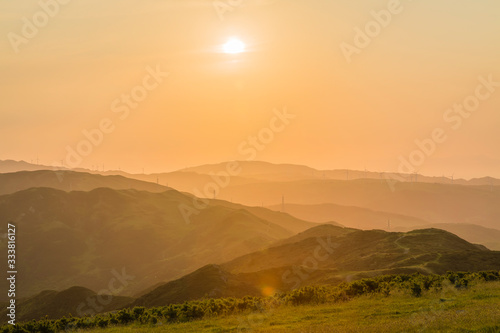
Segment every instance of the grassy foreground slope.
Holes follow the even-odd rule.
[[[192,322],[167,325],[118,327],[106,329],[98,329],[87,331],[94,333],[108,333],[131,332],[147,333],[168,332],[272,332],[280,333],[297,332],[414,332],[500,332],[500,307],[500,282],[476,285],[466,291],[443,293],[433,293],[417,298],[408,295],[374,296],[364,296],[343,304],[288,306],[269,310],[259,314],[249,314],[245,316],[231,316],[220,318],[211,318]]]
[[[473,273],[461,272],[449,272],[444,275],[425,276],[420,274],[389,275],[342,284],[338,286],[310,286],[268,297],[256,297],[208,299],[152,308],[136,307],[85,318],[64,318],[57,320],[45,320],[29,322],[14,326],[6,325],[0,328],[2,333],[25,332],[41,332],[52,333],[66,331],[106,333],[115,332],[320,332],[498,332],[500,328],[500,275],[498,271]]]

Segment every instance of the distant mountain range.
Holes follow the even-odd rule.
[[[236,201],[249,206],[258,205],[260,200],[268,205],[282,205],[282,196],[285,200],[285,212],[288,204],[309,205],[333,204],[343,206],[352,206],[380,212],[387,212],[386,225],[392,214],[402,215],[430,223],[460,223],[475,224],[490,228],[498,228],[500,219],[500,187],[469,186],[441,184],[419,183],[397,183],[392,187],[382,180],[357,180],[351,181],[329,180],[306,180],[287,182],[268,182],[234,186],[226,188],[219,196],[222,200],[232,198]],[[339,219],[338,223],[344,224]],[[318,221],[318,215],[314,220]]]
[[[163,192],[170,188],[153,183],[128,178],[121,176],[105,176],[94,174],[70,171],[59,171],[39,170],[37,171],[22,171],[11,173],[0,173],[0,195],[13,193],[31,188],[40,187],[48,187],[65,191],[89,191],[97,188],[106,187],[112,189],[134,189],[152,192]]]
[[[468,180],[450,177],[432,177],[419,174],[402,174],[390,172],[376,172],[370,171],[341,169],[335,170],[319,170],[306,166],[290,164],[276,164],[258,161],[237,161],[241,171],[230,179],[232,185],[266,181],[275,182],[306,180],[316,179],[333,180],[381,179],[390,182],[412,182],[483,186],[500,186],[500,179],[489,177],[474,178]],[[182,191],[191,191],[192,188],[213,180],[210,175],[226,171],[229,161],[224,163],[212,164],[186,168],[172,172],[145,174],[133,174],[118,170],[101,171],[78,168],[71,171],[92,173],[106,175],[121,175],[125,177],[157,183],[159,179],[162,185],[168,183],[168,185]],[[51,170],[69,170],[61,167],[38,165],[22,161],[0,160],[0,173],[8,173],[20,171]]]
[[[266,162],[254,161],[237,161],[241,168],[241,172],[238,176],[264,181],[280,182],[287,181],[310,180],[314,179],[325,180],[347,180],[370,179],[384,180],[392,182],[411,182],[432,183],[466,185],[487,185],[500,186],[500,179],[489,177],[476,178],[468,180],[445,177],[431,177],[418,174],[402,174],[390,172],[376,172],[365,170],[350,170],[346,169],[328,170],[319,170],[306,166],[290,164],[274,164]],[[205,165],[183,169],[182,171],[203,174],[218,173],[225,170],[228,162],[215,164]]]
[[[295,217],[314,222],[323,224],[332,221],[341,221],[344,226],[360,229],[378,229],[389,230],[396,227],[410,227],[424,225],[430,223],[425,220],[410,216],[381,211],[376,211],[371,209],[353,206],[347,206],[330,203],[304,205],[300,204],[293,204],[289,203],[285,205],[285,211]],[[283,209],[282,205],[273,205],[268,207],[273,210],[280,211]]]
[[[16,190],[37,186],[44,186],[67,190],[88,190],[101,186],[119,189],[133,188],[157,192],[167,189],[155,183],[168,184],[175,189],[201,197],[216,198],[249,206],[263,206],[280,205],[272,208],[282,210],[282,200],[286,205],[316,205],[306,213],[294,215],[315,222],[333,221],[343,224],[337,217],[354,216],[349,211],[339,206],[350,206],[377,212],[376,216],[372,213],[359,211],[354,214],[377,217],[372,221],[365,220],[361,223],[359,218],[356,226],[363,228],[372,222],[374,228],[381,228],[391,219],[394,226],[401,227],[440,223],[451,223],[474,224],[489,228],[499,229],[500,213],[500,186],[495,185],[498,180],[487,178],[465,182],[468,186],[461,185],[458,180],[442,182],[425,182],[425,177],[415,177],[410,181],[401,181],[376,178],[368,179],[341,180],[335,179],[338,172],[320,171],[303,166],[287,165],[278,165],[262,162],[238,162],[238,175],[218,181],[225,184],[218,185],[216,176],[227,171],[227,164],[207,165],[170,173],[149,175],[133,175],[120,172],[123,178],[116,178],[116,185],[104,185],[96,173],[94,180],[87,172],[88,178],[79,184],[77,180],[70,181],[72,172],[55,172],[59,182],[50,183],[40,179],[41,175],[22,172],[16,180],[7,175],[7,180],[0,178],[0,193],[11,193]],[[145,183],[135,183],[129,178],[134,178]],[[45,172],[45,177],[54,177],[52,174]],[[64,178],[62,184],[60,180],[61,174]],[[330,208],[323,205],[332,204]]]

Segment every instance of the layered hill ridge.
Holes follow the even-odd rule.
[[[452,233],[465,240],[472,243],[479,244],[486,246],[489,250],[500,251],[500,230],[496,229],[488,228],[472,224],[452,224],[450,223],[446,224],[442,224],[431,224],[418,227],[421,228],[433,228],[445,230]],[[419,229],[416,227],[412,228],[398,228],[397,232],[398,231],[408,231],[414,229]]]
[[[115,296],[103,293],[98,294],[91,290],[81,287],[72,287],[62,291],[46,290],[34,296],[19,300],[16,307],[16,321],[22,322],[47,318],[50,319],[57,319],[62,317],[91,315],[114,310],[123,307],[133,301],[131,297]],[[0,323],[4,323],[8,320],[7,311],[3,305],[0,313]]]
[[[267,181],[273,182],[321,179],[328,180],[382,179],[391,182],[415,182],[480,186],[500,186],[500,180],[492,177],[479,177],[466,180],[441,176],[442,177],[427,176],[419,174],[405,174],[389,172],[376,172],[365,170],[338,169],[332,170],[320,170],[303,165],[291,164],[277,164],[260,161],[236,161],[240,167],[239,175],[231,177],[231,185],[237,185]],[[101,171],[78,168],[73,171],[105,175],[120,175],[126,177],[156,183],[160,178],[163,185],[169,182],[170,186],[182,191],[190,191],[195,187],[202,186],[208,182],[213,180],[211,175],[226,171],[228,163],[235,163],[231,161],[222,163],[201,165],[170,172],[143,174],[137,174],[116,170]],[[65,168],[35,164],[22,161],[0,160],[0,173],[9,173],[21,171],[50,170],[58,170],[69,171]]]
[[[303,165],[291,164],[277,164],[260,161],[237,161],[241,169],[239,176],[263,181],[269,181],[273,182],[322,179],[325,180],[348,180],[371,179],[379,180],[382,179],[391,182],[416,182],[464,185],[491,185],[496,186],[500,185],[500,180],[490,177],[473,178],[469,180],[445,177],[435,177],[416,174],[405,174],[389,172],[376,172],[365,170],[337,169],[333,170],[322,170]],[[181,170],[187,172],[192,172],[200,174],[216,174],[225,170],[229,162],[224,163],[208,164],[188,168]]]
[[[426,224],[437,223],[471,223],[490,228],[497,228],[500,217],[500,188],[494,187],[453,185],[422,183],[405,183],[401,182],[389,183],[383,180],[364,180],[345,181],[337,180],[310,180],[286,182],[267,182],[235,186],[226,188],[220,195],[221,199],[233,198],[234,201],[247,205],[257,205],[261,202],[265,202],[269,205],[282,205],[282,197],[285,196],[285,212],[287,204],[316,205],[328,203],[343,206],[352,206],[370,210],[406,216],[408,218],[423,220]]]
[[[453,234],[439,229],[429,229],[417,230],[405,233],[388,232],[380,230],[367,230],[343,229],[329,225],[322,225],[308,230],[301,234],[292,237],[286,240],[278,241],[276,246],[270,247],[264,250],[245,255],[222,265],[224,269],[234,273],[246,273],[285,266],[300,266],[309,258],[314,256],[314,252],[321,247],[329,254],[324,260],[320,260],[317,265],[317,269],[334,269],[340,272],[382,270],[398,268],[411,268],[417,271],[432,273],[438,273],[446,271],[446,267],[440,267],[438,258],[450,254],[459,252],[463,253],[476,252],[487,255],[493,254],[499,260],[491,262],[486,266],[500,263],[500,253],[489,250],[482,246],[469,243]],[[464,257],[462,264],[467,263],[468,259]]]
[[[442,274],[449,270],[464,271],[497,270],[500,264],[500,252],[491,251],[479,245],[472,244],[448,232],[437,229],[425,229],[402,233],[377,230],[364,231],[328,225],[321,225],[280,241],[265,249],[245,255],[218,266],[210,265],[180,279],[159,286],[147,292],[132,305],[157,306],[205,297],[241,297],[240,293],[233,290],[234,286],[240,286],[248,296],[265,296],[277,291],[284,291],[312,284],[335,284],[364,277],[371,277],[384,274],[403,274],[407,273]]]
[[[13,193],[35,187],[48,187],[65,191],[89,191],[97,188],[101,188],[105,187],[118,190],[123,189],[134,189],[152,192],[162,192],[168,190],[168,187],[159,185],[154,183],[137,180],[120,176],[104,176],[97,174],[86,173],[71,171],[61,171],[39,170],[37,171],[21,171],[13,173],[0,173],[0,195]]]
[[[332,284],[385,274],[409,274],[417,272],[425,274],[441,274],[449,270],[466,271],[497,270],[500,263],[500,252],[490,251],[482,246],[469,243],[453,234],[439,229],[423,229],[404,233],[375,230],[365,231],[329,225],[319,225],[287,238],[276,241],[266,248],[241,256],[223,264],[216,265],[212,264],[206,265],[182,277],[148,288],[139,298],[117,297],[108,305],[99,307],[98,312],[110,311],[124,307],[143,306],[150,307],[182,303],[186,301],[207,298],[256,296],[267,296],[280,291],[286,291],[307,285],[324,284]],[[70,313],[80,315],[93,312],[94,307],[89,305],[96,301],[94,292],[82,287],[73,287],[61,292],[45,291],[20,302],[24,309],[22,313],[23,320],[42,318],[47,314],[51,318],[57,318]]]
[[[179,207],[194,205],[192,197],[173,190],[157,193],[133,190],[114,190],[107,188],[100,188],[87,192],[74,191],[66,192],[49,188],[33,188],[0,197],[0,220],[15,222],[18,232],[17,241],[19,245],[19,271],[23,272],[18,281],[20,296],[29,296],[47,289],[64,289],[78,284],[96,291],[105,287],[115,272],[124,272],[132,277],[122,295],[132,295],[154,284],[180,277],[209,263],[220,263],[270,245],[275,241],[291,236],[295,233],[285,228],[288,219],[291,225],[303,224],[303,229],[315,225],[280,213],[269,211],[270,216],[280,215],[279,225],[253,214],[237,205],[233,207],[228,203],[219,206],[216,201],[209,201],[208,206],[186,219]],[[6,239],[2,238],[0,242],[5,246]]]
[[[186,301],[198,299],[205,297],[213,298],[232,297],[241,297],[260,294],[258,288],[244,279],[230,273],[224,270],[218,265],[207,265],[184,277],[164,284],[147,293],[136,300],[129,306],[156,306],[169,304],[182,303]]]
[[[410,216],[388,212],[353,206],[347,206],[330,203],[304,205],[302,204],[292,204],[290,203],[285,205],[285,212],[301,219],[318,223],[330,223],[330,221],[342,221],[342,225],[358,229],[382,229],[402,227],[410,227],[428,224],[425,220]],[[278,212],[282,210],[282,205],[274,205],[267,207]]]
[[[500,250],[500,230],[492,228],[487,228],[479,225],[467,223],[441,223],[431,224],[425,220],[409,216],[387,212],[352,206],[344,206],[330,203],[322,204],[303,205],[297,204],[286,204],[285,209],[286,213],[301,219],[318,223],[331,223],[330,220],[341,221],[344,226],[363,230],[380,229],[388,231],[401,231],[405,232],[417,229],[434,228],[448,231],[472,243],[481,244],[492,250]],[[282,204],[268,207],[273,210],[278,211],[282,210]]]
[[[480,186],[462,186],[458,180],[442,183],[425,183],[421,177],[413,178],[419,182],[401,182],[397,180],[375,178],[369,179],[340,180],[331,178],[324,172],[325,176],[318,176],[312,168],[293,165],[278,165],[262,162],[239,162],[241,171],[237,176],[230,177],[227,186],[222,186],[216,198],[230,202],[236,202],[246,206],[269,206],[274,204],[273,210],[283,211],[282,198],[285,199],[284,211],[300,219],[318,223],[336,221],[348,226],[365,229],[374,228],[385,228],[389,222],[394,227],[409,227],[448,223],[475,224],[483,227],[497,229],[500,216],[500,207],[494,203],[500,202],[500,189],[490,177]],[[156,183],[168,184],[179,190],[213,198],[213,193],[204,193],[204,189],[207,184],[216,184],[214,178],[227,164],[221,164],[196,167],[170,173],[146,175],[134,175],[121,172],[117,173],[138,179],[126,178],[122,176],[100,176],[97,172],[93,174],[68,171],[38,171],[0,174],[0,194],[10,193],[32,187],[51,187],[66,191],[77,190],[87,191],[100,187],[119,189],[133,188],[153,192],[161,192],[169,189]],[[299,226],[294,232],[301,231]],[[105,173],[112,174],[113,170]]]
[[[92,290],[103,290],[112,280],[121,282],[119,296],[140,295],[139,299],[124,298],[129,304],[149,306],[170,304],[205,297],[222,297],[269,294],[312,284],[334,283],[383,274],[420,272],[426,274],[465,270],[471,271],[497,269],[500,265],[500,253],[468,242],[448,232],[434,228],[402,232],[351,229],[347,227],[384,228],[389,220],[392,227],[407,228],[423,225],[452,229],[449,225],[472,221],[479,225],[497,227],[500,215],[498,187],[417,182],[390,182],[378,179],[337,180],[316,174],[308,167],[249,163],[242,166],[244,171],[217,194],[217,199],[201,199],[152,182],[154,177],[158,181],[161,175],[135,175],[142,180],[70,171],[37,171],[0,174],[0,202],[0,220],[13,222],[17,225],[19,266],[18,290],[21,297],[35,296],[37,302],[55,309],[66,306],[57,293],[46,289],[71,290],[68,297],[75,300],[92,296]],[[175,173],[186,187],[206,185],[223,164],[183,170]],[[30,303],[25,304],[31,315],[38,316],[42,311]],[[472,229],[455,228],[457,233],[470,234],[472,241]],[[276,204],[272,210],[262,207],[272,203]],[[6,238],[0,238],[0,245],[5,246]],[[483,236],[492,228],[480,231]],[[312,222],[329,222],[323,226]]]

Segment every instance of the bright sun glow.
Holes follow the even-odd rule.
[[[245,49],[245,44],[241,41],[238,39],[233,38],[229,40],[223,45],[223,47],[224,53],[233,54],[242,53]]]

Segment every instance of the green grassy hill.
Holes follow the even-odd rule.
[[[226,270],[234,274],[243,273],[250,273],[286,267],[289,273],[281,277],[280,283],[286,280],[285,289],[309,284],[348,280],[385,274],[420,272],[426,274],[437,274],[452,270],[469,270],[474,271],[500,268],[500,252],[490,251],[483,247],[469,243],[453,234],[437,229],[418,230],[405,233],[391,233],[380,230],[365,231],[339,228],[334,226],[324,225],[312,229],[284,241],[278,241],[275,246],[239,257],[221,266]],[[272,286],[276,289],[282,289],[283,285]],[[329,244],[329,250],[325,250],[325,244]]]
[[[184,278],[162,285],[148,292],[133,305],[157,306],[205,297],[218,297],[218,295],[241,297],[241,293],[232,286],[240,285],[247,295],[265,295],[279,290],[284,291],[313,284],[332,284],[385,274],[413,273],[418,272],[425,274],[442,274],[449,270],[464,271],[474,271],[496,269],[500,266],[500,252],[489,251],[483,247],[471,244],[448,232],[436,229],[419,230],[406,233],[389,233],[381,230],[363,231],[327,225],[321,225],[286,239],[278,241],[270,247],[235,259],[219,266],[205,267]]]
[[[472,243],[484,245],[491,250],[500,251],[500,230],[496,229],[488,228],[472,224],[446,224],[432,224],[421,226],[419,227],[432,228],[436,228],[448,231],[455,234],[460,237]],[[416,229],[416,227],[411,228],[398,228],[403,230],[398,231],[409,231],[403,229]]]
[[[84,318],[62,318],[58,320],[41,320],[36,322],[22,323],[15,327],[8,325],[0,327],[0,331],[5,333],[22,332],[46,332],[51,333],[76,330],[80,332],[232,332],[250,331],[265,332],[420,332],[496,332],[500,329],[498,304],[500,300],[500,276],[498,271],[476,272],[449,272],[443,275],[386,275],[339,285],[311,286],[266,297],[256,297],[208,299],[158,306],[151,308],[140,307],[128,308]],[[218,268],[206,267],[209,280],[214,273],[219,276]]]
[[[202,332],[247,332],[300,333],[307,332],[328,333],[332,332],[347,333],[362,332],[379,333],[392,332],[396,333],[411,332],[460,332],[493,333],[500,332],[499,316],[500,286],[499,281],[476,285],[468,289],[458,291],[449,288],[438,292],[429,292],[418,298],[402,293],[395,293],[388,296],[378,295],[367,295],[337,304],[317,304],[277,306],[271,306],[258,311],[226,316],[206,317],[202,319],[184,323],[180,322],[171,324],[160,323],[154,324],[137,324],[101,329],[89,329],[88,333],[109,333],[136,332],[140,333],[177,332],[195,333]]]

